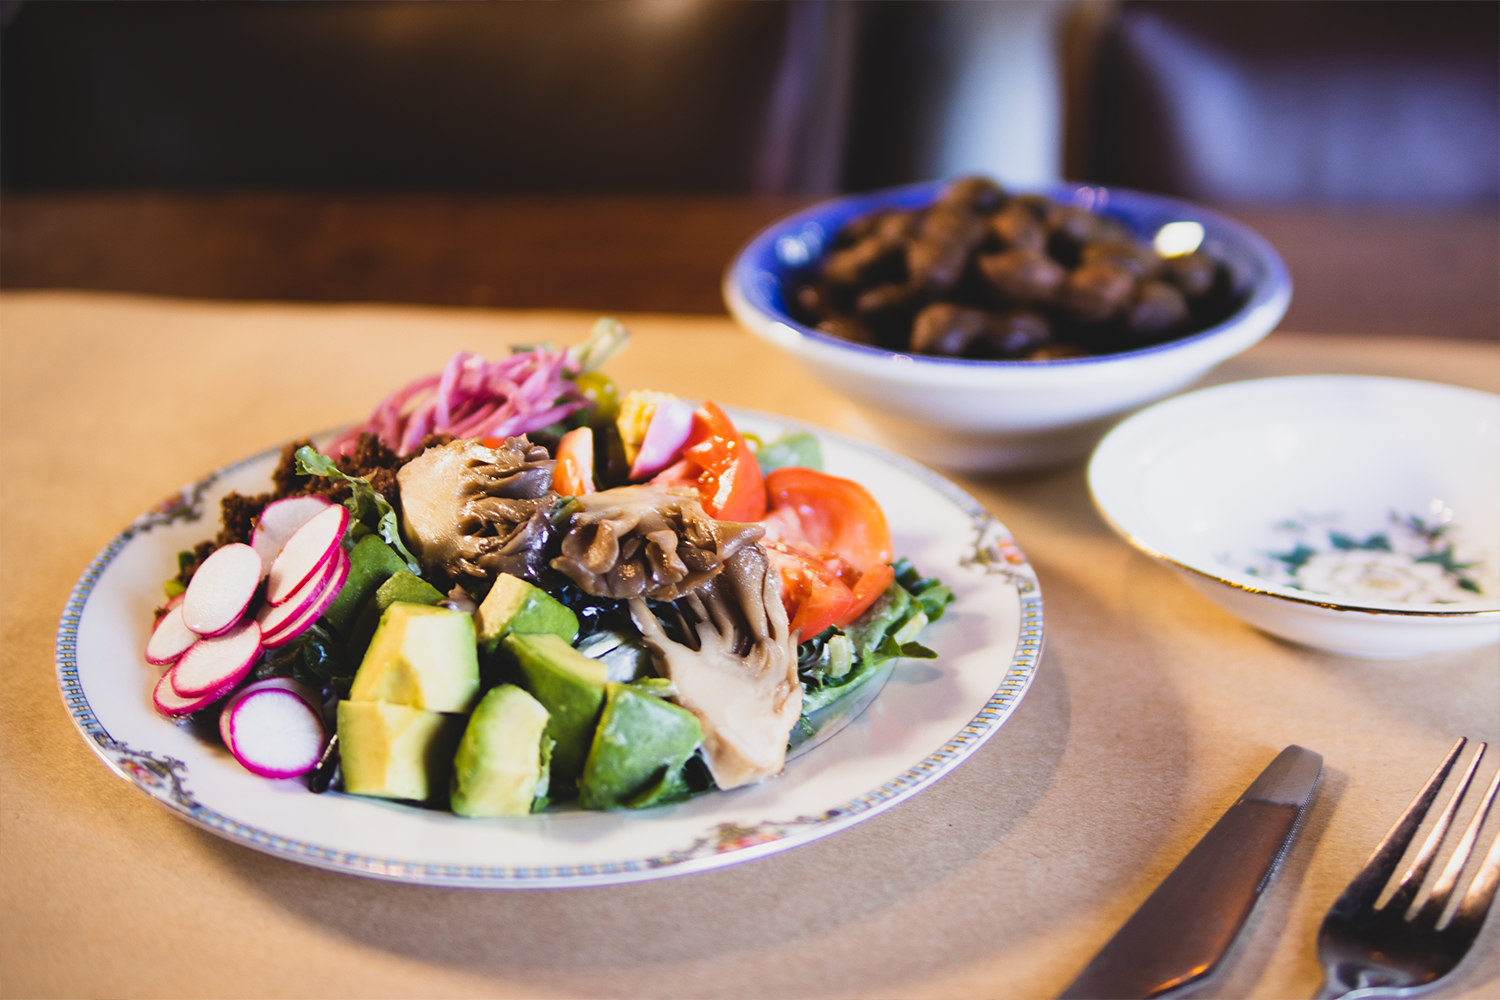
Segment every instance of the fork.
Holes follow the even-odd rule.
[[[1500,836],[1490,847],[1477,873],[1447,920],[1442,919],[1500,786],[1498,772],[1462,837],[1421,907],[1412,908],[1487,746],[1480,742],[1457,788],[1388,901],[1380,907],[1375,905],[1438,795],[1467,741],[1461,737],[1326,916],[1318,934],[1318,952],[1325,970],[1325,982],[1317,1000],[1345,997],[1407,996],[1450,973],[1465,956],[1484,923],[1500,882]]]

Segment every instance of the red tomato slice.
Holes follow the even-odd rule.
[[[592,430],[588,427],[581,427],[565,433],[559,443],[556,455],[557,463],[554,470],[553,489],[562,496],[580,496],[595,492],[593,477],[594,447]]]
[[[766,496],[764,482],[758,463],[744,438],[718,405],[709,401],[694,413],[693,429],[682,451],[682,460],[653,479],[655,484],[690,483],[698,489],[704,509],[710,516],[722,520],[755,522],[765,516]]]
[[[774,470],[765,479],[769,510],[774,514],[784,510],[795,512],[803,540],[814,549],[841,560],[860,574],[890,562],[893,557],[892,541],[887,521],[877,501],[863,486],[850,480],[832,476],[808,468],[788,467]]]
[[[895,572],[892,566],[883,564],[871,568],[862,574],[852,591],[852,602],[841,618],[834,623],[840,627],[848,625],[865,612],[875,601],[894,582]]]
[[[800,631],[799,641],[810,639],[841,620],[849,620],[846,616],[855,599],[848,587],[826,567],[814,559],[788,548],[778,546],[766,549],[771,563],[781,577],[782,602],[787,612],[791,631]]]

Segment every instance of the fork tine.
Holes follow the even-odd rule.
[[[1437,921],[1445,908],[1469,859],[1500,784],[1500,773],[1495,781],[1491,782],[1471,820],[1448,862],[1434,884],[1427,900],[1421,908],[1419,917]],[[1465,777],[1466,784],[1488,744],[1481,743]]]
[[[1480,743],[1461,779],[1407,871],[1402,877],[1396,890],[1386,904],[1397,912],[1404,914],[1419,892],[1440,846],[1446,837],[1452,821],[1468,790],[1487,745]],[[1458,871],[1453,873],[1456,882]],[[1460,859],[1459,870],[1464,865]]]
[[[1472,924],[1476,933],[1479,925],[1483,922],[1500,886],[1500,834],[1497,834],[1479,870],[1474,877],[1448,927],[1461,927]],[[1500,773],[1497,773],[1490,785],[1480,809],[1469,826],[1477,839],[1478,830],[1500,787]],[[1472,842],[1466,830],[1466,846],[1472,847]]]
[[[1366,904],[1372,907],[1386,885],[1426,815],[1467,740],[1461,736],[1421,790],[1375,849],[1369,859],[1338,900],[1336,908],[1355,907]]]

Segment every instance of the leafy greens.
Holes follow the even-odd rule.
[[[345,474],[332,459],[305,445],[296,452],[296,470],[299,475],[309,475],[344,481],[351,486],[351,495],[344,503],[356,521],[368,531],[376,533],[401,556],[413,573],[421,575],[421,566],[401,539],[397,517],[393,507],[366,479]],[[350,541],[356,541],[355,532],[350,532]]]

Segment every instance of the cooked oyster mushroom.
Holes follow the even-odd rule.
[[[569,577],[589,595],[619,599],[643,597],[670,602],[688,593],[718,573],[725,562],[747,544],[753,544],[764,532],[759,525],[716,521],[704,512],[695,489],[630,485],[575,498],[566,509],[568,521],[559,556],[551,561],[551,567]]]
[[[401,497],[403,536],[423,566],[457,581],[465,577],[491,580],[500,572],[515,572],[524,563],[538,560],[549,536],[546,515],[559,498],[551,489],[554,463],[543,448],[533,445],[525,437],[509,438],[500,448],[489,449],[476,440],[462,440],[428,449],[396,473]]]
[[[684,638],[697,643],[697,648],[673,640],[642,598],[630,601],[631,617],[656,661],[658,671],[672,681],[676,691],[675,700],[698,718],[703,730],[703,753],[716,784],[726,790],[772,777],[783,769],[790,731],[801,713],[802,689],[798,679],[796,649],[781,600],[778,579],[759,544],[746,545],[725,561],[723,572],[674,604],[686,626]]]

